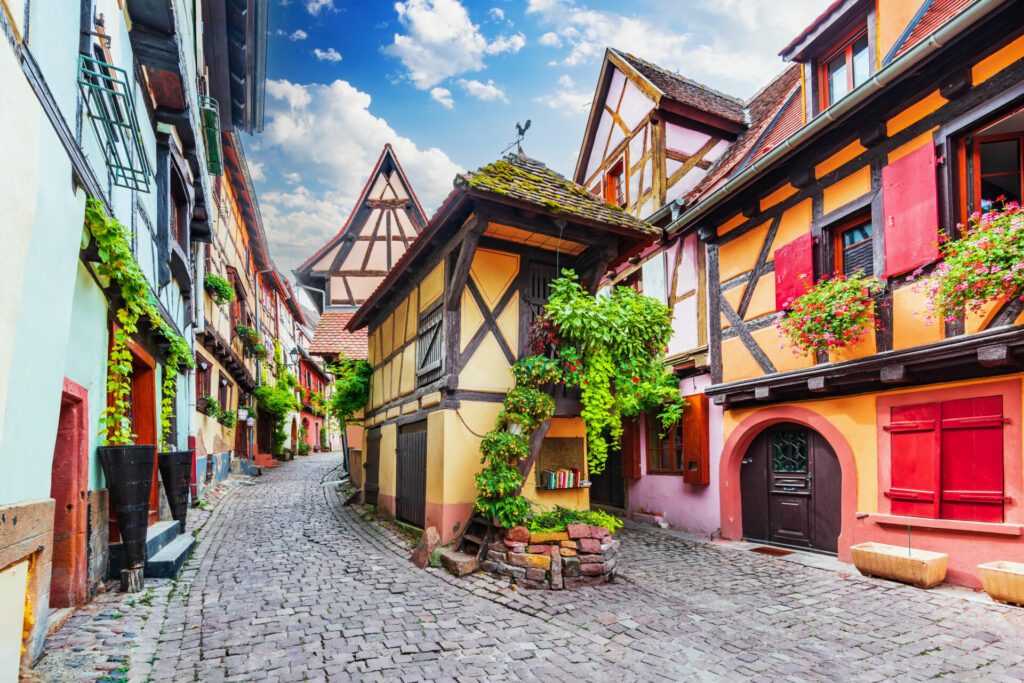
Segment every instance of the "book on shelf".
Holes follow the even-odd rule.
[[[581,484],[581,476],[578,468],[564,469],[556,470],[547,470],[541,471],[539,480],[541,488],[548,489],[564,489],[579,488]]]

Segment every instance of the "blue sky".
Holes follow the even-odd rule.
[[[494,161],[515,136],[514,123],[533,120],[523,149],[559,172],[572,173],[605,46],[618,47],[738,97],[748,98],[783,68],[777,52],[827,5],[827,0],[491,0],[480,2],[465,0],[271,0],[266,126],[263,133],[244,140],[277,265],[288,273],[340,229],[384,143],[392,143],[427,213],[432,213],[449,191],[455,173]]]

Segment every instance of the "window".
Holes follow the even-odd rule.
[[[973,191],[973,210],[984,212],[1001,209],[1008,202],[1020,202],[1024,193],[1022,186],[1024,162],[1022,155],[1024,148],[1024,132],[1015,132],[999,135],[976,136],[972,141],[974,186]]]
[[[872,224],[861,219],[851,224],[843,225],[835,231],[835,271],[841,273],[845,276],[849,276],[859,271],[866,275],[870,276],[874,274],[873,265],[873,257]]]
[[[647,438],[648,472],[652,473],[673,474],[683,474],[684,470],[683,457],[683,438],[681,421],[675,425],[662,436],[662,426],[655,418],[647,417]]]
[[[218,389],[218,402],[222,410],[228,410],[229,408],[233,390],[233,383],[229,381],[227,377],[224,373],[220,373],[220,377]]]
[[[605,176],[605,202],[622,207],[627,205],[624,158],[614,164]]]
[[[891,469],[891,487],[885,494],[890,498],[892,514],[908,516],[1003,523],[1004,488],[1002,396],[989,396],[893,407],[890,411],[890,424],[884,428],[890,433]]]
[[[195,372],[196,390],[197,406],[200,411],[205,413],[205,398],[211,394],[211,382],[212,368],[208,360],[199,354],[196,354],[196,367]]]
[[[422,386],[439,379],[443,372],[443,307],[439,304],[421,316],[417,340],[417,361],[416,365],[417,385]]]
[[[822,60],[819,73],[822,104],[822,109],[827,108],[844,97],[851,91],[866,81],[870,74],[869,43],[866,31],[862,29],[844,41],[842,45]]]

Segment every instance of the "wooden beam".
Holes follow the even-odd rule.
[[[770,400],[771,396],[771,391],[770,387],[766,386],[759,386],[754,388],[754,396],[755,400],[761,401],[765,401]]]
[[[958,70],[950,74],[940,82],[939,91],[941,96],[949,100],[955,99],[969,92],[973,85],[972,68],[966,67]]]
[[[481,235],[488,222],[475,215],[466,222],[469,228],[463,238],[458,257],[452,276],[450,288],[448,294],[446,307],[448,311],[456,311],[468,278],[473,256],[475,252]]]
[[[524,483],[538,456],[544,439],[550,427],[550,419],[543,422],[531,435],[529,440],[530,446],[530,453],[529,457],[519,462],[518,467]],[[522,483],[519,489],[517,495],[521,494],[522,488]]]
[[[881,143],[887,139],[887,129],[884,122],[879,121],[863,128],[859,139],[862,146],[869,148]]]
[[[799,189],[803,189],[810,186],[816,179],[813,167],[807,166],[795,168],[791,173],[790,181],[793,186]]]
[[[907,382],[911,379],[910,374],[905,365],[899,364],[894,364],[880,367],[880,381],[884,384],[899,384]]]
[[[993,345],[980,347],[977,351],[977,355],[979,364],[987,368],[993,368],[1008,367],[1014,365],[1014,361],[1013,356],[1009,348],[1006,344]]]
[[[809,391],[818,393],[826,391],[828,387],[828,383],[825,377],[820,376],[818,377],[812,377],[808,379],[807,384]]]

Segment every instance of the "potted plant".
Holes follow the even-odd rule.
[[[240,406],[237,411],[237,418],[241,421],[245,421],[249,416],[250,408],[247,406]]]
[[[236,296],[234,288],[228,280],[212,272],[207,272],[204,278],[204,286],[206,290],[211,296],[215,304],[219,306],[223,306],[233,302]]]
[[[825,278],[788,304],[777,320],[777,327],[797,355],[806,355],[830,351],[855,344],[874,329],[873,299],[882,289],[882,284],[877,278],[866,276],[861,271],[849,276],[838,274]]]
[[[910,584],[920,588],[931,588],[941,583],[946,575],[948,554],[872,542],[851,546],[854,566],[865,576],[872,576],[894,580]]]
[[[184,366],[191,357],[191,351],[186,343],[183,341],[170,344],[162,385],[162,395],[160,419],[162,448],[157,461],[161,479],[171,512],[172,518],[180,524],[180,532],[185,532],[191,475],[194,467],[194,449],[172,450],[172,422],[177,386],[177,373],[170,370]]]
[[[977,566],[980,572],[984,591],[994,600],[1024,607],[1024,563],[1020,563],[1004,561],[997,561]]]

